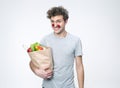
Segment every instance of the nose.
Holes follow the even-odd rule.
[[[55,23],[54,22],[53,27],[57,27],[58,24]]]
[[[52,26],[53,27],[57,27],[57,24],[53,23]]]
[[[52,24],[52,27],[56,27],[60,28],[60,25],[58,24]]]

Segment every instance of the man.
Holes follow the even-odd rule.
[[[82,61],[82,51],[81,42],[79,38],[69,33],[65,30],[65,27],[68,21],[69,16],[68,15],[68,11],[64,8],[60,6],[56,7],[52,7],[52,8],[48,10],[47,15],[51,22],[51,26],[52,26],[54,32],[50,34],[43,38],[43,39],[40,43],[46,46],[50,46],[52,50],[53,57],[53,61],[54,65],[53,72],[49,70],[47,71],[41,71],[41,69],[37,68],[32,62],[31,60],[30,65],[30,66],[33,72],[38,76],[44,79],[42,87],[45,88],[75,88],[74,83],[74,61],[75,59],[78,83],[79,88],[84,88],[84,69]],[[52,78],[49,78],[50,77]]]

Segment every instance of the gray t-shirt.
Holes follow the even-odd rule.
[[[48,80],[44,79],[43,81],[43,85],[41,85],[45,88],[75,88],[74,83],[74,58],[77,56],[82,56],[82,48],[80,38],[73,35],[69,33],[68,32],[65,38],[60,38],[54,35],[54,33],[52,33],[44,37],[42,41],[40,43],[46,46],[47,46],[51,47],[53,56],[54,69],[53,76],[51,79],[46,79]]]

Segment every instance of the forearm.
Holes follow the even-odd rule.
[[[45,79],[48,78],[52,77],[52,70],[48,70],[46,71],[42,69],[40,69],[33,64],[31,60],[30,62],[30,67],[34,74],[40,77]]]
[[[37,68],[32,62],[31,60],[29,64],[30,66],[30,67],[34,74],[35,73],[37,76],[36,70],[40,68]]]
[[[78,84],[79,88],[84,88],[84,69],[82,64],[81,66],[77,67],[76,68],[77,72]]]

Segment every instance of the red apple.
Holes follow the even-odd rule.
[[[28,47],[27,52],[32,52],[32,50],[33,49],[29,48]]]

